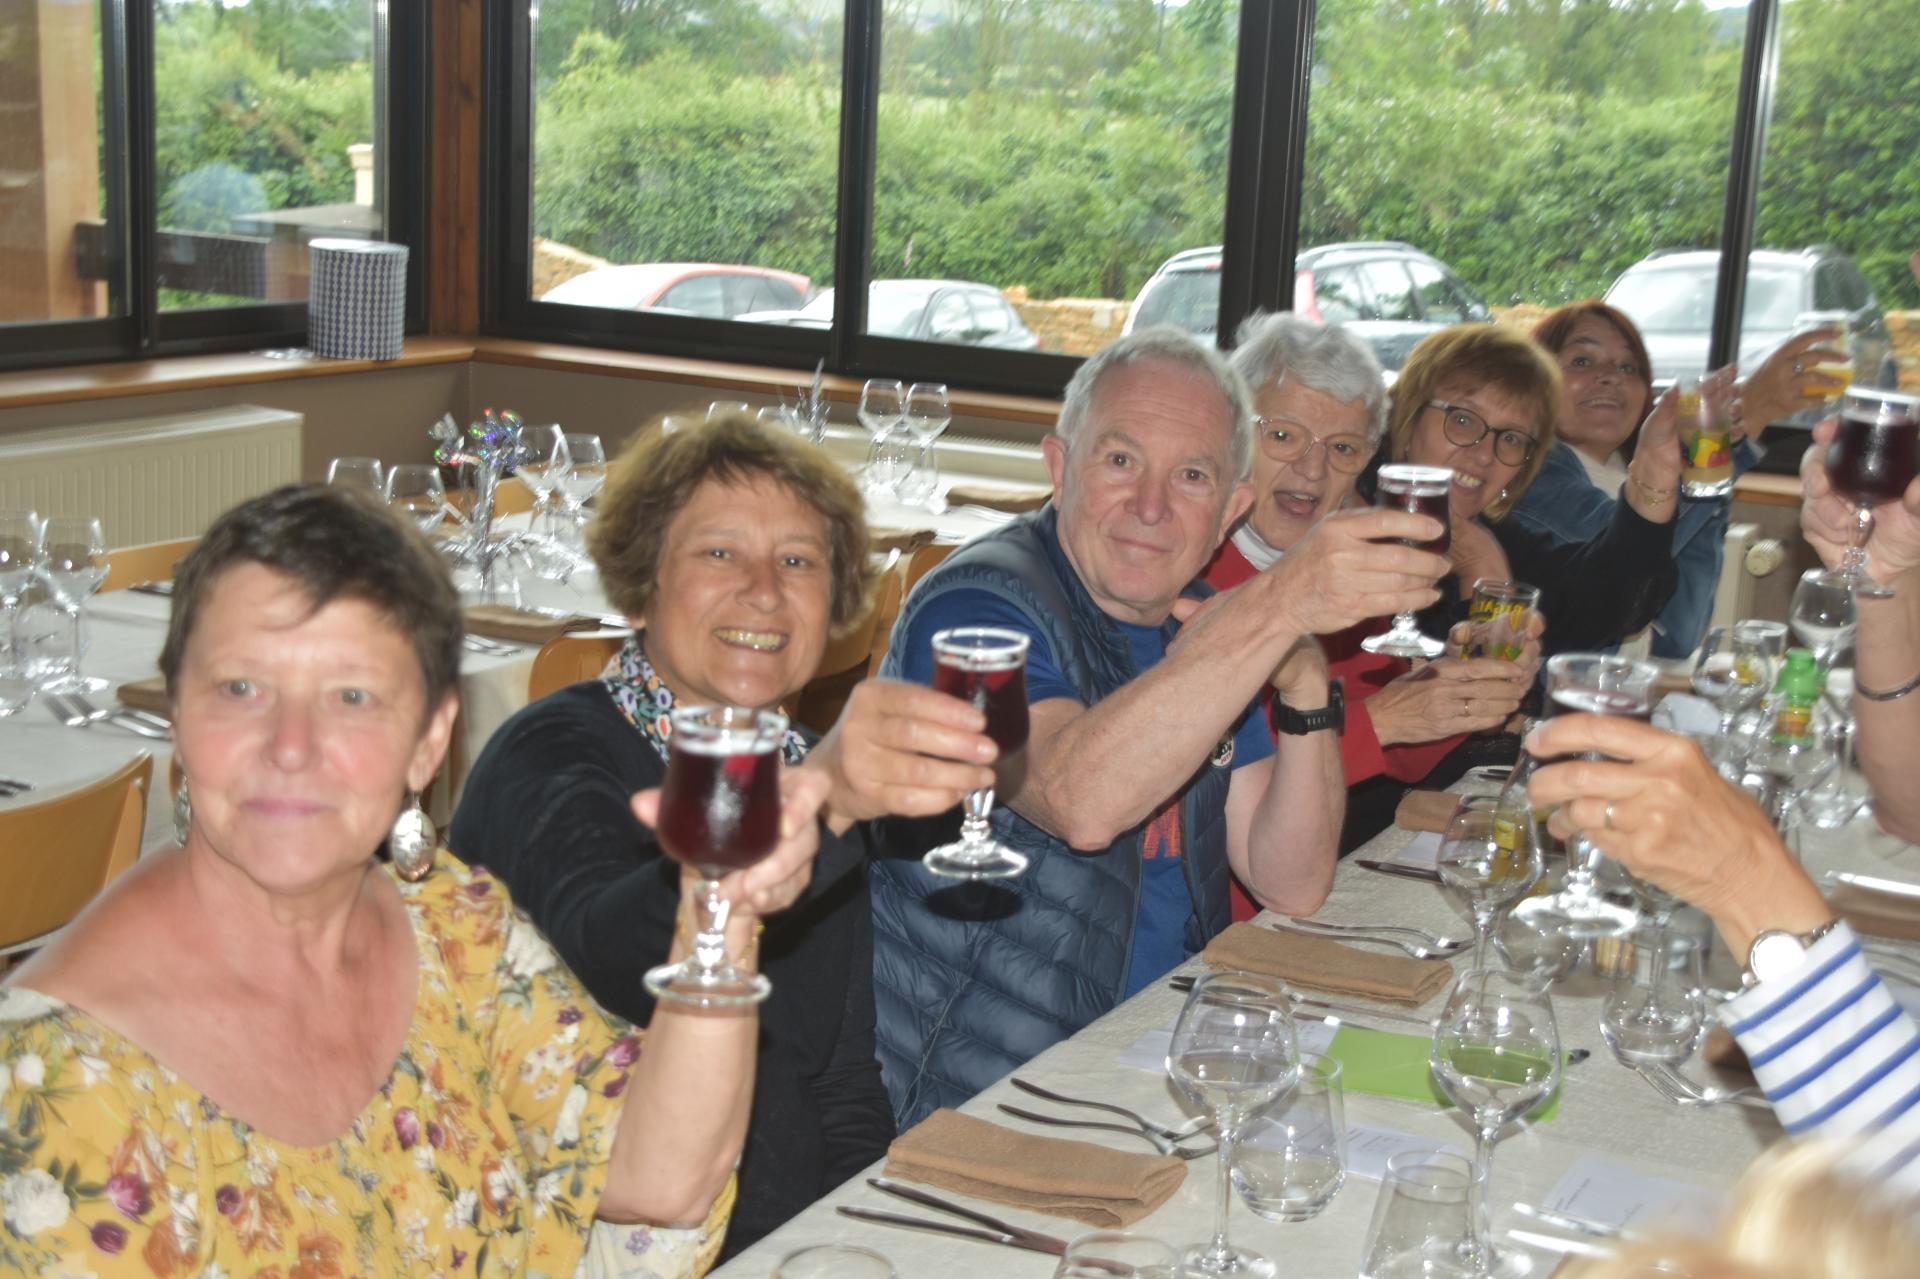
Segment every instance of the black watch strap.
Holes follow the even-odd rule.
[[[1344,695],[1341,680],[1330,680],[1328,704],[1318,710],[1303,711],[1287,706],[1276,696],[1273,705],[1273,722],[1278,732],[1291,735],[1302,735],[1330,729],[1337,733],[1344,731]]]

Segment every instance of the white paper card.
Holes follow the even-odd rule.
[[[1698,1228],[1712,1221],[1720,1206],[1722,1196],[1695,1184],[1650,1175],[1598,1155],[1581,1155],[1544,1200],[1545,1208],[1606,1225],[1641,1230]]]
[[[1437,832],[1422,832],[1415,835],[1411,841],[1389,860],[1395,863],[1428,868],[1436,868],[1438,854],[1443,836]]]
[[[1384,1179],[1388,1158],[1403,1151],[1440,1149],[1463,1155],[1469,1154],[1462,1146],[1395,1130],[1350,1123],[1347,1130],[1349,1175],[1376,1181]]]

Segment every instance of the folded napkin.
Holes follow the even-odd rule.
[[[1459,805],[1460,797],[1450,792],[1443,791],[1411,790],[1403,797],[1396,809],[1394,821],[1400,828],[1412,831],[1444,833]]]
[[[558,617],[523,610],[504,605],[482,604],[467,607],[464,611],[465,630],[470,634],[501,640],[526,644],[542,644],[572,631],[598,629],[601,624],[597,619],[580,616]]]
[[[1906,896],[1842,882],[1835,885],[1827,894],[1828,902],[1856,932],[1884,938],[1920,941],[1920,897]]]
[[[164,677],[157,675],[149,678],[122,684],[116,690],[116,698],[121,704],[131,708],[170,717],[172,710],[166,691]]]
[[[1452,978],[1452,967],[1444,961],[1415,959],[1366,951],[1329,939],[1279,932],[1246,921],[1232,925],[1208,945],[1201,957],[1214,967],[1265,974],[1279,978],[1288,984],[1332,994],[1357,995],[1382,1001],[1418,1006],[1445,988]]]
[[[898,550],[905,556],[932,543],[936,535],[933,529],[903,529],[874,527],[869,530],[870,551],[877,554]]]
[[[1100,1228],[1126,1227],[1150,1214],[1175,1193],[1186,1175],[1186,1162],[1176,1157],[1129,1154],[1084,1142],[1023,1134],[949,1109],[940,1109],[890,1144],[885,1175],[1046,1214],[1067,1217]]]
[[[959,484],[951,487],[944,496],[949,507],[966,504],[1017,514],[1039,510],[1052,496],[1051,490],[1042,488],[1007,488]]]

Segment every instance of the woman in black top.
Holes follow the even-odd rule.
[[[614,466],[588,543],[610,598],[637,630],[603,678],[572,686],[519,711],[488,742],[467,780],[448,841],[456,854],[497,874],[603,1006],[644,1025],[654,1010],[640,977],[665,958],[674,933],[679,869],[632,813],[629,797],[664,777],[669,707],[711,702],[768,707],[795,695],[817,668],[830,632],[862,614],[871,578],[861,500],[850,479],[819,451],[743,417],[724,417],[673,435],[645,432]],[[884,814],[923,815],[948,810],[970,788],[991,785],[994,750],[973,707],[921,686],[871,680],[857,688],[836,728],[818,743],[792,731],[785,746],[787,766],[825,770],[832,782],[812,884],[794,908],[768,919],[763,937],[735,962],[765,971],[774,991],[762,1008],[757,1081],[726,1252],[737,1252],[883,1154],[894,1130],[873,1047],[870,920],[864,865],[871,819]]]

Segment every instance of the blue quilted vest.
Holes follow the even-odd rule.
[[[996,835],[1032,859],[1024,876],[969,884],[929,875],[915,859],[877,858],[871,865],[877,1041],[883,1075],[902,1131],[940,1106],[955,1106],[1116,1006],[1125,988],[1139,903],[1143,825],[1127,830],[1102,853],[1080,853],[1002,805],[991,816]],[[1136,676],[1126,637],[1087,594],[1061,549],[1052,505],[969,542],[918,583],[895,625],[883,675],[899,678],[902,641],[919,610],[946,591],[988,590],[1019,608],[1047,640],[1060,670],[1090,707]],[[1231,767],[1210,760],[1185,779],[1169,778],[1168,791],[1180,790],[1184,872],[1194,909],[1186,925],[1186,949],[1195,953],[1230,922],[1225,814]],[[1162,635],[1170,641],[1178,625],[1169,618]]]

